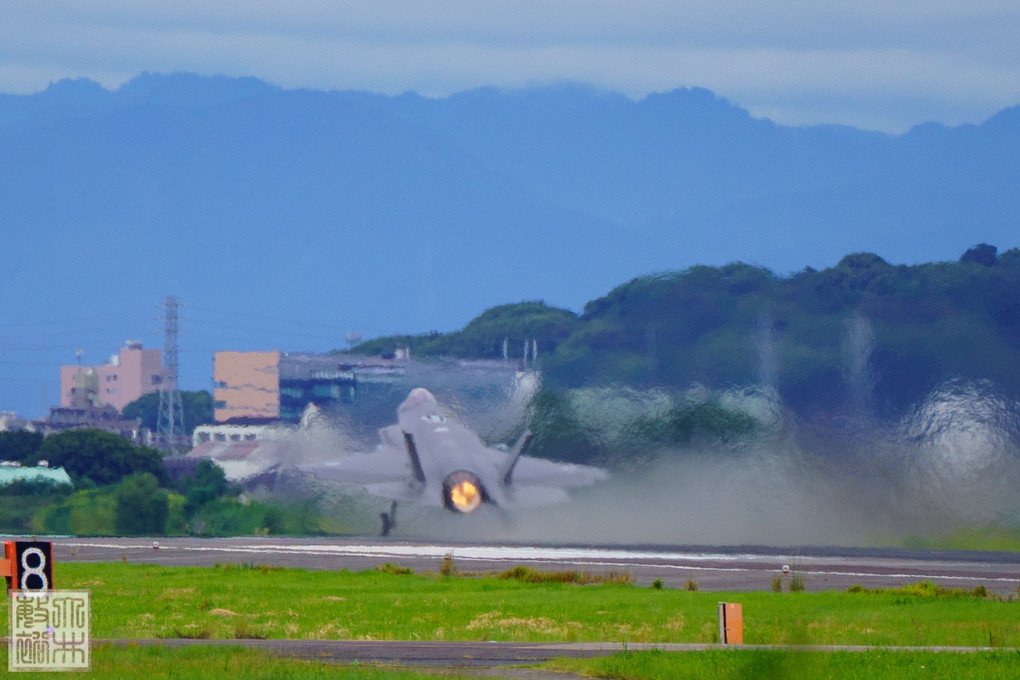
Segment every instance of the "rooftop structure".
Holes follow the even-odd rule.
[[[153,433],[141,425],[141,419],[124,419],[116,408],[110,405],[103,406],[61,407],[53,407],[46,419],[33,422],[31,429],[47,436],[54,433],[77,429],[96,429],[115,434],[129,441],[135,445],[151,446],[155,443]]]
[[[0,465],[0,487],[4,487],[17,481],[33,482],[40,481],[49,481],[61,485],[71,485],[72,482],[68,474],[62,467],[52,468],[42,464],[34,467],[25,467],[4,460]]]
[[[18,416],[15,412],[0,412],[0,432],[20,430],[27,430],[34,431],[32,422]]]

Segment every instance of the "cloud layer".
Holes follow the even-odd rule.
[[[785,0],[777,3],[644,0],[629,2],[562,0],[556,3],[443,0],[433,3],[303,0],[286,3],[229,0],[138,3],[118,0],[92,2],[9,0],[0,6],[0,92],[36,92],[59,78],[86,76],[112,88],[143,71],[190,71],[203,74],[253,75],[286,87],[371,90],[390,94],[410,90],[434,96],[485,85],[513,87],[574,79],[635,97],[685,86],[705,86],[760,115],[790,124],[839,123],[895,131],[929,119],[951,124],[980,121],[1002,108],[1020,102],[1020,5],[1010,0],[977,0],[968,4],[943,0],[905,0],[891,5],[871,0],[836,3]]]

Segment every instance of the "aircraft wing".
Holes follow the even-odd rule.
[[[513,503],[519,507],[531,507],[555,504],[565,503],[569,501],[569,497],[567,493],[563,488],[556,486],[547,487],[533,486],[515,486],[513,493]]]
[[[404,481],[370,484],[365,484],[365,491],[370,495],[395,500],[411,501],[422,504],[442,507],[441,497],[437,494],[432,496],[423,493],[422,487],[413,485]]]
[[[371,452],[346,455],[327,462],[300,465],[298,468],[326,481],[349,484],[370,485],[402,482],[410,478],[411,472],[407,453],[390,447],[381,447]]]
[[[606,479],[606,472],[599,468],[578,464],[562,463],[521,455],[513,471],[512,480],[514,486],[573,488],[587,486]]]

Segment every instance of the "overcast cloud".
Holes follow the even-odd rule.
[[[840,123],[897,132],[929,119],[947,123],[980,122],[1000,109],[1020,103],[1020,3],[1015,0],[858,0],[694,1],[636,0],[538,1],[438,0],[432,2],[293,0],[285,3],[253,0],[184,0],[140,3],[135,0],[5,0],[0,6],[0,92],[30,93],[64,77],[89,77],[112,89],[143,71],[257,76],[280,86],[441,95],[480,86],[515,87],[568,80],[586,82],[635,97],[687,86],[706,87],[759,115],[789,124]]]

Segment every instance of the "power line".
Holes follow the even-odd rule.
[[[4,328],[18,329],[16,328],[32,328],[59,325],[66,325],[85,322],[99,322],[112,319],[131,319],[137,316],[137,310],[122,310],[115,313],[94,314],[88,316],[72,317],[47,318],[44,320],[33,320],[12,322],[8,317],[2,324]]]
[[[340,324],[280,317],[264,314],[239,312],[230,310],[220,310],[209,308],[194,308],[189,305],[189,309],[193,312],[201,312],[215,315],[219,317],[231,317],[265,321],[282,324],[288,326],[298,325],[302,326],[333,330],[338,328]]]

